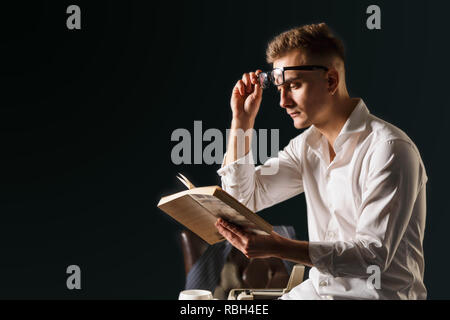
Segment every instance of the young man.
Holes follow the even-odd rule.
[[[275,37],[267,48],[267,61],[273,64],[273,71],[269,74],[258,71],[244,74],[234,87],[231,98],[232,120],[229,142],[223,165],[218,171],[224,189],[255,212],[305,192],[310,242],[287,239],[275,233],[266,236],[251,234],[219,219],[216,224],[218,230],[227,240],[249,258],[276,257],[311,266],[309,278],[281,298],[286,299],[425,299],[423,242],[426,211],[426,172],[418,150],[409,137],[398,128],[370,114],[363,100],[359,98],[350,98],[346,88],[344,50],[341,42],[332,35],[325,23],[294,28]],[[243,153],[239,154],[238,131],[252,129],[261,103],[263,80],[270,78],[280,92],[280,106],[290,116],[297,129],[309,128],[295,138],[274,158],[255,168],[251,161],[250,138],[245,141]],[[264,174],[264,170],[276,164],[277,170],[272,174]]]

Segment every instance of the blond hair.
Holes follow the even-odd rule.
[[[345,50],[342,41],[334,36],[326,23],[320,23],[318,24],[311,24],[291,29],[280,34],[271,40],[268,45],[266,52],[266,59],[268,63],[272,63],[277,59],[283,56],[293,49],[301,49],[307,56],[312,58],[319,57],[331,57],[329,56],[339,57],[345,63]]]

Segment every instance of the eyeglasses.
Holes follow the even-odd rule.
[[[279,86],[292,79],[297,77],[296,76],[290,77],[286,77],[286,71],[297,70],[304,70],[308,71],[315,70],[323,70],[328,71],[329,69],[327,67],[318,65],[304,65],[300,66],[294,66],[278,68],[275,68],[271,71],[267,72],[263,72],[258,75],[258,80],[262,89],[265,89],[269,87],[272,82],[275,86]]]

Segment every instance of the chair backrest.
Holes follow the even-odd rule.
[[[183,254],[185,270],[185,274],[187,275],[192,267],[201,255],[205,252],[209,244],[189,230],[183,230],[180,235],[181,246]]]

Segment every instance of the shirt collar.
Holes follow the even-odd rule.
[[[359,101],[345,123],[336,139],[333,147],[336,152],[341,148],[342,144],[346,141],[348,137],[354,134],[364,131],[366,128],[367,118],[370,113],[363,99],[359,99]],[[318,129],[313,125],[312,125],[308,131],[305,141],[311,148],[316,149],[320,148],[320,143],[322,135]]]

